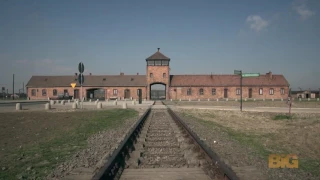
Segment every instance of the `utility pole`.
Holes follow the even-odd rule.
[[[242,70],[240,70],[240,97],[241,95],[240,100],[240,110],[242,113],[242,102],[243,104],[242,99],[243,94],[242,91],[242,81],[243,79],[242,74]]]
[[[13,88],[12,93],[13,91],[12,96],[13,101],[14,99],[14,73],[13,75]]]

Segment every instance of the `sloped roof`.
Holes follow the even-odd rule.
[[[236,75],[171,75],[171,86],[181,87],[194,86],[240,86],[240,76]],[[270,77],[266,75],[261,75],[258,77],[253,77],[243,78],[243,86],[289,86],[289,84],[283,75],[272,75],[272,79],[268,78]]]
[[[146,59],[147,60],[169,60],[171,59],[161,53],[160,50],[160,48],[158,48],[158,51]]]
[[[110,86],[119,87],[129,87],[146,86],[146,75],[84,75],[84,82],[83,86],[101,86],[112,87]],[[71,83],[77,83],[76,87],[77,86],[81,85],[78,83],[77,76],[71,75],[68,76],[32,76],[28,83],[27,83],[26,87],[69,87]]]

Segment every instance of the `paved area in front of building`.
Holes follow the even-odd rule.
[[[132,101],[117,101],[117,105],[114,105],[114,101],[108,101],[110,102],[103,101],[99,101],[102,103],[102,107],[103,109],[112,108],[122,108],[123,104],[126,103],[128,108],[145,108],[151,106],[153,103],[153,101],[143,101],[142,104],[138,104],[136,100],[136,104],[132,104]],[[37,104],[22,104],[22,111],[45,110],[45,105],[44,103],[41,103]],[[68,109],[72,109],[72,106],[73,102],[68,103],[67,101],[64,105],[57,103],[51,106],[52,109],[64,110]],[[16,111],[16,103],[12,104],[13,103],[6,105],[1,105],[0,108],[0,112],[12,112]],[[83,108],[86,109],[96,109],[98,105],[94,102],[83,102]],[[78,107],[79,108],[81,108],[81,102]]]
[[[229,110],[240,111],[240,107],[236,106],[177,106],[169,105],[169,107],[177,108],[190,109],[203,109],[222,110]],[[277,112],[281,113],[281,112],[285,113],[289,112],[289,108],[277,107],[243,107],[243,111],[247,111],[264,112]],[[291,111],[293,113],[320,113],[320,108],[292,108]]]

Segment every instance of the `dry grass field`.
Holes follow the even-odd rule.
[[[131,109],[111,109],[113,110],[89,111],[65,112],[20,112],[0,113],[0,160],[1,168],[0,179],[6,180],[11,179],[42,179],[54,170],[57,165],[69,159],[73,153],[88,147],[88,138],[97,133],[104,131],[109,131],[115,128],[122,126],[128,118],[138,117],[138,112]],[[112,138],[110,142],[117,137],[121,137],[124,133],[119,130],[120,135],[115,134],[111,137],[102,137],[102,139]],[[99,155],[100,151],[96,149],[102,144],[96,143],[96,148],[91,149]],[[113,145],[111,142],[109,146]]]
[[[225,111],[203,110],[185,110],[181,109],[176,111],[186,120],[188,124],[209,146],[226,160],[231,166],[244,166],[251,165],[259,167],[260,171],[270,179],[319,179],[320,175],[320,114],[294,114],[290,117],[284,114],[270,113]],[[283,154],[296,154],[299,159],[299,169],[268,169],[268,158],[269,154]]]
[[[166,105],[186,106],[195,106],[199,105],[204,106],[240,106],[240,102],[238,101],[164,101]],[[269,101],[271,100],[265,101],[260,101],[262,100],[258,101],[243,101],[243,106],[246,107],[288,107],[288,104],[284,101]],[[311,101],[295,101],[292,103],[292,107],[295,108],[320,108],[320,101],[316,101],[315,100]]]

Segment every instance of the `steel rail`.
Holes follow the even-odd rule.
[[[121,166],[123,168],[125,165],[125,161],[134,146],[133,146],[136,141],[143,126],[149,114],[150,114],[151,108],[148,108],[147,110],[138,121],[125,137],[124,139],[119,146],[112,154],[105,165],[101,168],[96,171],[99,171],[95,173],[92,179],[93,180],[113,180]]]
[[[168,111],[171,116],[176,122],[182,126],[193,140],[201,149],[212,161],[212,163],[219,167],[221,173],[224,174],[224,178],[227,180],[238,180],[240,179],[236,174],[231,168],[231,167],[224,163],[224,162],[215,152],[211,150],[211,148],[201,141],[197,134],[192,131],[186,124],[177,114],[173,112],[173,110],[166,105],[168,109]]]
[[[126,159],[128,158],[130,152],[134,149],[134,145],[136,142],[143,127],[143,126],[151,111],[151,106],[147,110],[129,132],[116,150],[112,154],[110,158],[108,159],[106,164],[101,168],[96,171],[92,179],[93,180],[113,180],[117,175],[119,170],[122,168],[124,169]],[[168,111],[170,115],[177,124],[184,129],[194,142],[207,157],[207,159],[211,160],[213,164],[217,166],[221,174],[223,174],[226,180],[239,180],[239,178],[233,170],[221,160],[219,156],[214,152],[204,143],[200,139],[186,124],[177,114],[173,112],[174,111],[162,102],[166,106]]]

